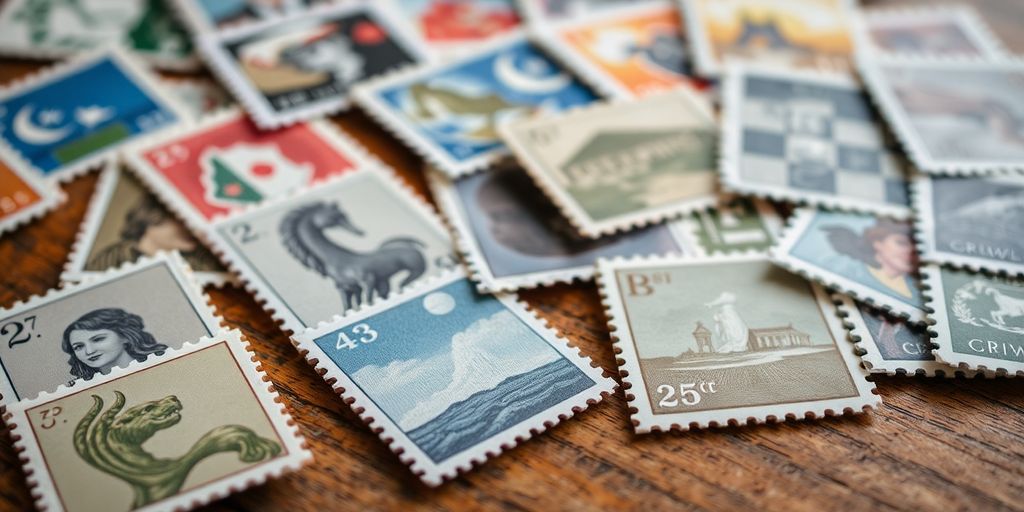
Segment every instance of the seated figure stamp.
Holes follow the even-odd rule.
[[[1003,46],[973,8],[962,4],[949,4],[918,7],[871,8],[862,11],[863,22],[855,34],[863,39],[860,43],[874,51],[886,54],[903,54],[937,56],[960,58],[1003,58],[1008,55]]]
[[[230,330],[196,340],[163,356],[113,370],[107,375],[9,406],[7,417],[39,510],[75,511],[186,510],[298,469],[313,459],[293,422],[238,331]]]
[[[12,230],[53,209],[65,200],[65,196],[59,187],[22,166],[13,165],[13,160],[19,158],[11,152],[0,148],[0,234]]]
[[[636,433],[720,426],[861,412],[881,404],[846,334],[825,289],[773,265],[763,254],[734,254],[708,257],[673,257],[599,260],[598,279],[615,347]]]
[[[482,461],[541,432],[597,402],[613,391],[616,383],[547,326],[512,295],[482,295],[460,270],[421,283],[391,298],[332,321],[295,337],[297,347],[321,374],[424,483],[435,486]]]

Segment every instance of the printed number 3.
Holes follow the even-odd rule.
[[[363,344],[368,344],[374,342],[378,337],[378,332],[374,330],[366,323],[359,323],[352,328],[353,335],[358,335],[358,341]],[[359,345],[343,331],[338,334],[336,342],[336,349],[339,350],[343,348],[354,349]]]

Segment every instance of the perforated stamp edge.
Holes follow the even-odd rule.
[[[41,177],[38,173],[26,170],[29,164],[21,160],[21,156],[0,146],[0,161],[15,175],[34,191],[39,197],[38,201],[11,214],[0,215],[0,234],[12,231],[35,220],[54,209],[66,201],[66,195],[58,185]]]

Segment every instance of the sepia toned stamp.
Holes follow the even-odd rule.
[[[855,347],[846,340],[840,319],[824,288],[774,266],[763,254],[737,254],[708,257],[676,257],[599,260],[598,280],[635,431],[639,433],[813,418],[866,411],[882,404],[855,353]]]
[[[423,482],[434,487],[582,411],[614,391],[616,383],[512,295],[480,294],[462,271],[454,271],[420,284],[386,300],[323,324],[294,338],[298,349],[332,387]]]
[[[371,2],[352,2],[319,7],[296,13],[200,34],[197,38],[199,50],[211,69],[245,108],[261,129],[271,129],[336,112],[349,106],[349,92],[353,85],[366,79],[404,66],[425,61],[427,57],[421,50],[423,44]]]
[[[471,46],[501,35],[520,26],[520,19],[514,0],[488,0],[466,1],[434,0],[379,0],[378,3],[394,13],[394,18],[404,21],[433,51],[445,54],[466,52]]]
[[[930,5],[924,7],[872,8],[863,10],[857,35],[862,38],[863,46],[871,51],[888,54],[928,55],[932,56],[1002,58],[1008,56],[1005,48],[973,8],[962,4]]]
[[[910,223],[863,214],[806,209],[800,209],[795,212],[777,244],[771,251],[772,261],[794,272],[850,295],[863,302],[915,323],[923,323],[925,316],[924,306],[918,274],[918,264]]]
[[[993,372],[997,375],[1024,376],[1024,279],[977,272],[929,263],[921,267],[928,311],[928,320],[936,357],[947,364],[964,369]]]
[[[269,19],[300,13],[328,0],[294,0],[267,2],[260,0],[242,0],[226,2],[213,2],[202,0],[170,0],[170,4],[175,7],[188,28],[195,33],[213,32],[226,27]]]
[[[678,222],[687,244],[696,255],[705,256],[714,254],[758,251],[765,252],[774,245],[783,228],[783,221],[775,207],[768,201],[762,199],[726,194],[719,194],[715,207],[697,211]]]
[[[104,170],[96,184],[93,196],[61,278],[64,282],[74,282],[103,275],[107,270],[137,261],[141,258],[155,255],[161,251],[178,251],[200,284],[224,284],[231,277],[215,256],[198,241],[181,222],[169,211],[132,175],[112,166]]]
[[[47,181],[30,171],[24,170],[25,166],[14,165],[13,160],[19,157],[0,147],[0,233],[10,231],[44,214],[65,201],[65,195],[59,187]]]
[[[781,70],[736,65],[730,67],[725,81],[723,97],[721,174],[723,188],[735,192],[829,208],[874,213],[904,219],[911,216],[907,191],[908,164],[894,141],[887,140],[883,122],[875,113],[870,101],[858,83],[849,76],[815,71]]]
[[[184,510],[194,508],[298,469],[313,459],[284,405],[238,331],[230,330],[196,340],[163,356],[112,370],[109,374],[10,406],[6,418],[38,509],[50,511],[127,511]]]
[[[567,110],[596,100],[590,90],[543,53],[518,30],[479,46],[473,52],[441,62],[400,71],[357,85],[353,92],[353,99],[384,126],[428,161],[453,178],[479,170],[507,156],[508,152],[498,133],[499,124]]]
[[[1024,107],[1024,96],[1020,92],[1024,79],[1024,62],[1018,60],[954,59],[917,56],[870,56],[858,54],[857,62],[863,80],[914,164],[922,171],[937,174],[981,174],[1004,170],[1024,170],[1024,126],[1018,119]]]
[[[450,237],[432,209],[388,171],[370,169],[348,172],[333,180],[289,197],[270,202],[214,223],[208,228],[207,235],[215,250],[257,296],[285,329],[297,333],[361,305],[382,298],[419,280],[452,268],[456,265]]]
[[[54,390],[77,379],[90,379],[135,361],[141,361],[218,331],[220,324],[178,255],[171,253],[160,254],[111,271],[81,284],[65,287],[0,310],[0,365],[4,371],[0,378],[0,404],[8,404]]]
[[[966,178],[945,176],[917,175],[912,183],[917,239],[922,260],[997,273],[1024,275],[1024,173],[1000,173],[991,175]]]
[[[437,169],[428,169],[427,178],[434,196],[450,227],[455,243],[480,291],[489,292],[507,291],[578,280],[589,280],[593,275],[595,261],[600,257],[626,256],[691,252],[680,225],[672,222],[650,226],[624,233],[592,239],[581,236],[544,196],[521,168],[510,163],[452,181]]]

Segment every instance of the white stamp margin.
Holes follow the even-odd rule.
[[[67,196],[58,185],[45,179],[35,172],[28,170],[28,164],[22,160],[21,156],[0,146],[0,161],[18,178],[25,182],[40,198],[37,202],[12,214],[0,216],[0,234],[11,231],[38,218],[54,209],[65,202]]]
[[[872,29],[893,27],[902,28],[920,26],[925,24],[947,22],[958,27],[979,50],[980,56],[998,60],[1010,55],[1003,44],[974,8],[966,4],[938,4],[934,5],[874,7],[860,10],[855,18],[854,31],[858,48],[868,49],[879,54],[890,55],[895,53],[886,51],[876,45],[871,35]]]
[[[700,214],[717,212],[719,203],[706,209],[695,212],[689,216],[678,221],[682,234],[687,246],[693,248],[693,252],[698,256],[707,256],[721,254],[730,254],[754,251],[733,250],[727,251],[713,250],[709,252],[703,247],[699,240],[698,233],[700,229]],[[754,197],[749,198],[770,238],[771,244],[776,244],[784,228],[784,221],[780,214],[769,200]],[[726,201],[740,196],[728,194],[719,194],[720,201]],[[767,250],[763,251],[767,254]]]

